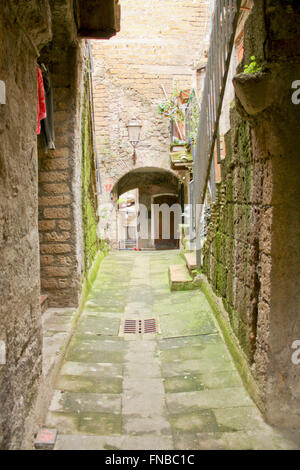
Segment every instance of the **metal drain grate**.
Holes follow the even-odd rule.
[[[155,319],[153,317],[152,319],[148,319],[144,320],[144,333],[156,333],[157,331],[157,323]]]
[[[137,324],[136,320],[125,320],[124,325],[123,333],[127,334],[129,333],[136,334],[137,330]]]
[[[125,334],[137,334],[156,333],[158,332],[158,328],[157,321],[154,317],[150,319],[138,320],[128,320],[128,319],[124,321],[123,332]]]

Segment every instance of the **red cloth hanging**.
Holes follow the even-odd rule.
[[[40,68],[41,67],[37,67],[37,134],[40,134],[41,128],[40,121],[45,118],[46,118],[46,113],[45,94],[43,81],[42,72]]]

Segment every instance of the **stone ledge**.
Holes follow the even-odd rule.
[[[184,253],[184,258],[188,269],[191,274],[193,270],[197,269],[196,254],[195,252],[190,252],[192,253]]]

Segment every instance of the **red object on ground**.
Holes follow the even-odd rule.
[[[39,66],[37,69],[37,134],[40,134],[41,128],[40,121],[45,118],[46,118],[46,111],[45,96],[42,72]]]

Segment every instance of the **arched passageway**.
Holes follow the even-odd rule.
[[[117,248],[156,249],[168,249],[177,248],[179,244],[179,224],[181,221],[181,197],[180,184],[176,175],[169,171],[154,167],[146,167],[133,170],[122,176],[112,189],[112,195],[115,202],[116,216],[117,223],[116,232]],[[136,233],[136,238],[126,239],[126,234],[129,234],[128,225],[130,223],[131,233]],[[132,197],[135,201],[135,209],[131,211],[131,217],[128,217],[128,213],[127,206],[132,208]],[[135,213],[135,221],[132,220]]]

